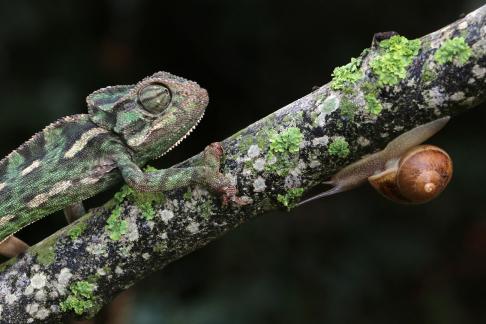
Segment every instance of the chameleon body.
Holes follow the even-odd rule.
[[[208,93],[195,83],[164,72],[159,72],[134,85],[108,87],[97,91],[87,97],[88,113],[65,117],[47,127],[0,161],[0,242],[27,225],[45,216],[86,199],[118,183],[122,179],[137,191],[165,191],[196,183],[204,185],[230,199],[234,197],[236,191],[219,171],[219,159],[222,154],[221,146],[214,143],[206,148],[201,166],[177,169],[173,168],[144,174],[140,168],[148,161],[162,155],[178,144],[188,135],[201,119],[208,103]]]

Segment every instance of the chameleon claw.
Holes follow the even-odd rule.
[[[223,187],[218,191],[221,193],[221,197],[222,205],[226,206],[231,202],[238,206],[242,206],[250,204],[252,201],[250,198],[246,197],[240,197],[236,195],[238,191],[235,186],[225,186],[227,187]]]
[[[221,158],[223,155],[224,151],[222,146],[220,142],[214,142],[210,144],[209,143],[208,148],[213,150],[214,153],[213,154],[219,158]]]
[[[207,145],[204,151],[205,158],[211,157],[216,159],[219,160],[220,160],[224,153],[223,147],[222,146],[220,142],[214,142],[208,145]]]

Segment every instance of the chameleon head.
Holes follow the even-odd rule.
[[[164,72],[158,72],[135,85],[127,86],[117,86],[101,89],[88,96],[87,100],[90,117],[93,122],[120,135],[127,145],[132,149],[142,158],[155,158],[164,154],[180,143],[197,125],[203,116],[208,102],[208,93],[196,83]]]

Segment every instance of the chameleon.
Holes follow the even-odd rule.
[[[0,161],[0,255],[13,256],[25,250],[28,246],[13,235],[22,228],[58,210],[82,210],[82,201],[114,186],[122,180],[135,190],[141,192],[154,192],[167,191],[195,184],[199,184],[220,195],[223,203],[233,202],[242,203],[230,180],[219,171],[220,161],[223,154],[222,146],[218,142],[208,145],[204,151],[200,165],[183,168],[170,168],[148,173],[141,169],[148,161],[158,158],[174,148],[191,133],[203,117],[209,100],[207,91],[194,82],[165,72],[159,72],[133,85],[108,86],[91,93],[86,99],[89,114],[80,114],[64,117],[46,127]]]

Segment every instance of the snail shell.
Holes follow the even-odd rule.
[[[368,178],[371,185],[384,196],[396,202],[402,203],[415,204],[425,203],[438,196],[445,188],[451,179],[453,171],[452,161],[449,155],[443,149],[430,145],[421,145],[412,148],[405,153],[400,159],[391,160],[386,163],[385,170]]]

